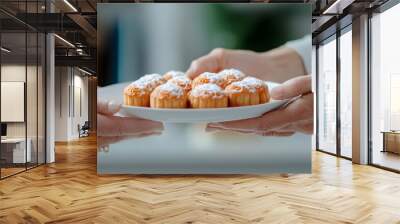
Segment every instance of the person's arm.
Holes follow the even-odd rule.
[[[284,46],[288,48],[290,48],[296,51],[296,53],[300,56],[304,66],[306,74],[311,74],[312,61],[311,57],[312,51],[311,44],[312,46],[312,40],[311,35],[307,35],[303,37],[303,38],[287,42]]]
[[[281,83],[298,76],[305,75],[307,74],[304,64],[301,57],[297,52],[297,51],[287,46],[283,46],[260,54],[264,63],[264,65],[259,72],[261,78],[265,80]]]

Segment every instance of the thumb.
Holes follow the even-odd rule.
[[[117,113],[120,109],[121,105],[112,101],[101,99],[99,99],[97,103],[97,113],[108,115],[111,115]]]
[[[289,80],[285,82],[281,85],[276,87],[271,90],[271,97],[274,99],[286,99],[290,98],[304,94],[311,92],[311,77],[312,76],[309,75],[305,76],[300,76]]]

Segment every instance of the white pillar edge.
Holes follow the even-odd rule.
[[[55,143],[54,139],[55,133],[55,61],[54,46],[55,48],[54,39],[54,35],[50,33],[46,35],[46,62],[47,60],[46,69],[46,163],[50,163],[55,162]]]
[[[353,53],[352,57],[353,67],[352,90],[353,99],[352,104],[352,147],[353,145],[352,154],[352,162],[359,164],[368,164],[368,15],[365,14],[353,19],[352,30],[352,46]]]

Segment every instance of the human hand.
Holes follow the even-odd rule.
[[[302,59],[296,51],[287,47],[280,47],[261,53],[244,50],[233,50],[218,48],[214,49],[208,54],[193,61],[186,73],[192,79],[205,72],[213,72],[215,73],[225,69],[235,68],[240,70],[246,74],[253,76],[262,80],[266,80],[280,83],[300,75],[305,75],[305,69]]]
[[[244,133],[252,133],[265,136],[288,136],[292,135],[296,132],[300,132],[308,134],[313,134],[313,94],[311,91],[311,75],[306,76],[300,76],[287,81],[280,86],[272,89],[270,93],[272,98],[278,100],[287,99],[295,97],[289,104],[284,107],[274,111],[269,112],[260,117],[256,118],[235,121],[216,123],[210,123],[207,127],[207,131],[223,130],[227,130]]]
[[[251,74],[256,77],[258,73],[256,67],[260,67],[262,63],[259,54],[255,52],[243,50],[232,50],[220,48],[216,48],[208,54],[197,59],[192,62],[189,68],[186,73],[192,79],[205,72],[212,72],[216,73],[224,69],[233,68],[238,69],[247,74]]]
[[[106,147],[110,144],[121,141],[127,139],[152,135],[161,134],[163,127],[162,123],[133,117],[126,117],[114,116],[120,110],[121,106],[120,104],[117,104],[111,101],[99,100],[97,104],[97,131],[99,147],[100,148]]]

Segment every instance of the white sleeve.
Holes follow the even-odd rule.
[[[295,50],[301,57],[303,61],[303,63],[308,74],[312,73],[311,72],[311,58],[312,46],[312,42],[311,35],[307,35],[300,39],[287,42],[285,45],[286,46]]]

